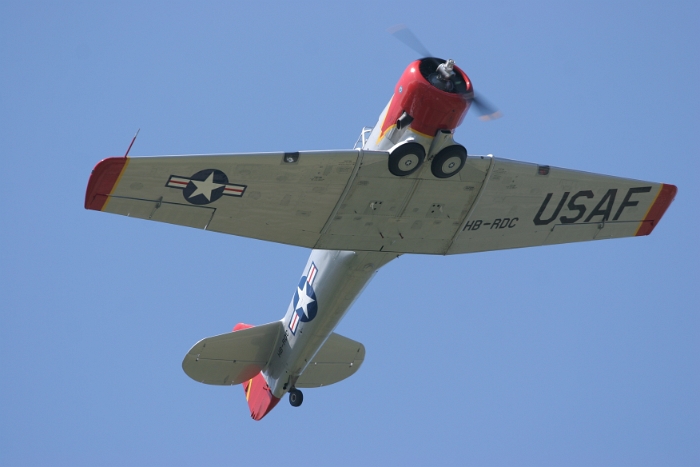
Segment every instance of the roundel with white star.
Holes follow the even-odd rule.
[[[217,169],[206,169],[198,172],[190,177],[186,177],[175,175],[171,175],[166,184],[167,187],[183,190],[183,198],[191,204],[200,205],[210,204],[223,196],[242,197],[247,189],[246,185],[234,184],[230,183],[225,173]]]
[[[303,276],[300,281],[294,296],[293,305],[296,312],[301,322],[308,322],[314,319],[318,310],[318,306],[315,293],[312,287],[307,280],[307,276]]]
[[[225,188],[228,183],[228,179],[224,172],[216,169],[206,169],[198,172],[191,176],[189,182],[183,192],[184,198],[190,203],[198,205],[208,204],[217,200],[223,196]]]

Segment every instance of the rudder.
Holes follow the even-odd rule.
[[[260,420],[276,406],[280,399],[274,396],[262,374],[263,373],[259,373],[251,379],[243,383],[243,387],[252,418],[257,421]]]
[[[243,388],[253,420],[259,421],[276,406],[280,399],[273,396],[267,383],[262,374],[258,373],[251,379],[243,383]],[[237,331],[254,327],[254,326],[243,323],[238,323],[232,330]]]

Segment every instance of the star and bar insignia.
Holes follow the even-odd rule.
[[[313,320],[316,316],[318,309],[317,299],[313,288],[313,284],[317,275],[318,270],[313,261],[307,274],[302,277],[293,298],[293,303],[294,311],[288,324],[288,326],[293,335],[295,335],[300,322],[308,322]]]
[[[185,200],[191,204],[200,205],[210,204],[223,196],[229,196],[242,197],[247,187],[246,185],[230,184],[228,178],[225,173],[217,169],[206,169],[200,171],[189,177],[184,177],[175,175],[171,175],[166,184],[166,187],[182,189]]]

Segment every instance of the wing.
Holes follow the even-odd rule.
[[[93,171],[86,194],[86,208],[317,249],[436,254],[453,254],[650,234],[676,195],[676,186],[614,177],[483,156],[470,156],[459,174],[445,179],[433,177],[428,160],[421,169],[406,177],[394,177],[387,168],[388,152],[359,150],[227,155],[104,159]]]
[[[101,161],[93,171],[87,188],[85,208],[129,216],[312,248],[318,240],[320,232],[331,215],[357,166],[359,151],[321,151],[317,152],[127,158],[111,158]]]
[[[448,250],[448,254],[473,252],[646,235],[650,234],[676,195],[677,188],[672,185],[627,179],[494,158],[490,172],[476,202],[465,219]]]
[[[451,178],[441,179],[433,177],[427,160],[422,169],[407,177],[393,177],[387,169],[386,156],[380,152],[364,155],[362,164],[333,218],[329,222],[315,247],[325,249],[365,250],[402,253],[453,254],[610,238],[644,235],[651,233],[676,194],[676,186],[620,178],[483,156],[470,156],[461,171]]]

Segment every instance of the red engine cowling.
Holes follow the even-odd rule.
[[[408,66],[397,83],[391,103],[381,129],[383,135],[405,112],[413,119],[409,125],[414,131],[433,138],[438,130],[454,130],[462,121],[470,105],[473,92],[471,83],[467,75],[458,67],[454,65],[454,75],[451,79],[451,91],[445,91],[438,88],[429,81],[432,75],[436,73],[437,67],[446,61],[436,58],[428,57],[413,62]]]

